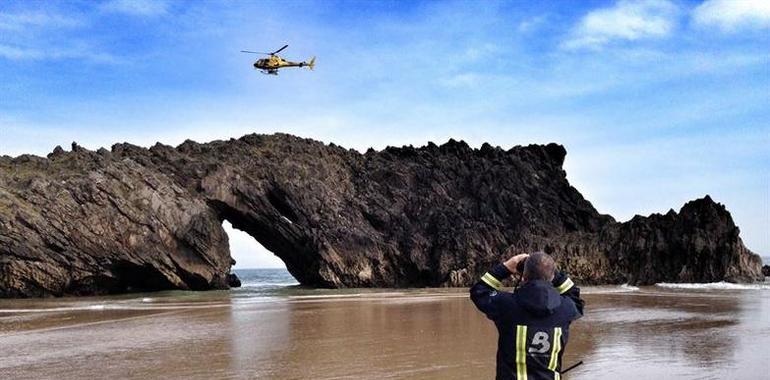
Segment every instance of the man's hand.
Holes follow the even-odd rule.
[[[506,267],[511,273],[517,273],[516,269],[519,263],[529,257],[529,255],[527,254],[519,254],[517,255],[512,257],[503,263]]]

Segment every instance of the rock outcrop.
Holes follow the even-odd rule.
[[[762,280],[761,260],[744,247],[728,211],[709,197],[689,202],[678,212],[635,218],[623,224],[597,212],[567,180],[562,165],[567,151],[557,144],[520,146],[505,150],[485,144],[478,150],[451,139],[447,144],[359,152],[279,133],[199,144],[189,140],[175,148],[160,144],[147,149],[124,143],[94,152],[75,145],[69,153],[58,147],[46,158],[26,155],[0,158],[0,297],[116,293],[139,290],[225,288],[238,282],[230,273],[232,261],[222,223],[224,219],[249,234],[284,261],[292,275],[303,285],[322,287],[409,287],[470,285],[492,264],[515,252],[540,249],[552,254],[573,277],[586,283],[629,283],[734,281],[745,282]]]

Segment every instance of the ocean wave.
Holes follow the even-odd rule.
[[[78,312],[80,311],[93,312],[118,311],[158,311],[175,310],[198,309],[225,308],[230,307],[235,304],[241,304],[242,302],[235,300],[225,300],[210,302],[156,302],[151,298],[143,298],[142,300],[134,303],[130,303],[117,301],[89,304],[83,304],[65,305],[50,307],[18,308],[4,308],[0,309],[0,316],[8,314],[43,313]],[[249,303],[258,303],[271,302],[274,300],[269,297],[249,297]]]
[[[657,283],[656,286],[665,288],[697,290],[697,289],[710,290],[770,290],[770,284],[766,283],[758,284],[738,284],[721,281],[723,282],[703,283]]]
[[[345,298],[350,298],[361,297],[365,295],[361,293],[356,293],[354,294],[335,294],[313,295],[295,295],[286,297],[289,299],[324,299]]]
[[[83,311],[98,311],[120,309],[124,309],[128,308],[124,306],[99,304],[97,305],[69,306],[42,308],[12,308],[0,309],[0,314],[30,313],[51,313],[60,312]]]
[[[627,284],[623,284],[618,286],[590,286],[581,288],[581,292],[585,294],[594,294],[617,293],[622,293],[635,292],[641,289],[638,287]]]
[[[297,282],[292,282],[288,283],[284,282],[248,282],[241,284],[240,288],[250,288],[273,287],[283,287],[294,286],[301,285]]]

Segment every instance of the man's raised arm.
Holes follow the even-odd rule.
[[[481,278],[470,290],[470,298],[479,310],[483,312],[489,319],[494,320],[498,319],[501,314],[500,308],[501,306],[500,292],[502,292],[502,281],[508,278],[516,271],[516,267],[520,261],[524,260],[529,255],[523,254],[515,256],[503,263],[497,264],[484,274]]]
[[[559,271],[557,270],[552,283],[553,285],[560,294],[569,298],[574,302],[577,309],[581,317],[583,314],[584,305],[585,301],[580,298],[580,290],[568,276],[565,272]]]

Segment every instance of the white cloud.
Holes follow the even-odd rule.
[[[37,60],[46,59],[50,60],[73,59],[84,60],[95,63],[108,63],[112,64],[121,62],[111,54],[99,52],[94,48],[86,44],[76,41],[67,47],[43,49],[21,47],[0,43],[0,58],[5,58],[11,60]]]
[[[731,32],[745,28],[770,28],[770,1],[766,0],[707,0],[696,8],[693,12],[693,21],[697,24],[703,26],[714,26],[726,32]]]
[[[98,63],[115,63],[119,61],[112,55],[102,51],[89,39],[73,36],[89,27],[88,23],[82,14],[71,15],[62,13],[54,9],[40,10],[0,14],[0,58],[15,61],[40,60],[44,59],[51,60],[74,59]]]
[[[61,15],[48,12],[24,12],[22,13],[12,13],[0,14],[0,29],[6,30],[21,31],[30,27],[74,27],[79,26],[83,23],[79,20],[71,17],[66,17]]]
[[[662,38],[668,36],[676,27],[679,10],[677,6],[666,0],[648,0],[644,1],[620,1],[612,7],[595,10],[587,14],[573,30],[568,40],[563,43],[562,47],[568,49],[579,49],[583,48],[596,49],[614,41],[632,41],[646,39]]]
[[[230,222],[225,220],[223,223],[223,227],[229,238],[229,243],[231,255],[236,261],[234,268],[238,269],[253,268],[285,268],[283,261],[261,245],[257,240],[249,235],[245,232],[233,228]]]
[[[487,59],[490,55],[495,54],[500,50],[496,45],[489,43],[485,43],[477,46],[473,46],[466,49],[463,54],[461,58],[472,62],[480,60]]]
[[[41,59],[45,56],[41,50],[21,48],[3,44],[0,44],[0,57],[1,57],[13,60],[23,60],[28,59],[32,60]]]
[[[543,15],[544,16],[536,16],[522,21],[518,24],[517,29],[519,33],[528,33],[533,31],[539,28],[544,25],[547,20],[547,17]]]
[[[480,82],[482,78],[478,73],[467,72],[463,73],[456,74],[446,78],[439,79],[439,83],[444,86],[451,88],[468,87],[474,87]]]
[[[168,4],[166,1],[158,0],[113,0],[104,4],[102,9],[109,12],[122,13],[137,16],[159,16],[167,13],[168,9]]]

